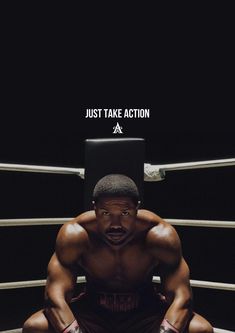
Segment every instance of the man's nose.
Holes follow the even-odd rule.
[[[113,226],[117,226],[118,228],[121,224],[121,219],[119,215],[113,215],[111,219],[111,225]]]

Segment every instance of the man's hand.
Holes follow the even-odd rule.
[[[160,328],[159,333],[179,333],[179,332],[174,326],[170,324],[168,320],[164,319],[162,323],[161,324]]]
[[[164,328],[166,327],[162,326],[161,325],[159,333],[174,333],[174,331],[169,328]]]
[[[82,333],[82,332],[77,321],[78,320],[74,320],[71,324],[62,331],[62,333]]]

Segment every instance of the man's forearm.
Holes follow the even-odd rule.
[[[69,306],[66,302],[65,300],[57,300],[56,302],[51,300],[47,300],[46,304],[45,313],[49,321],[55,330],[56,332],[60,333],[64,331],[75,319],[73,314]]]
[[[177,330],[180,332],[183,332],[188,322],[192,315],[192,303],[191,299],[189,299],[175,298],[174,300],[168,309],[165,315],[165,320],[170,324]]]

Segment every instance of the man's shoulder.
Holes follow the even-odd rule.
[[[178,235],[176,231],[170,224],[163,220],[159,220],[148,232],[148,233],[147,237],[149,242],[158,245],[165,245],[163,246],[169,245],[169,246],[174,244],[177,243],[179,239]]]
[[[80,214],[71,221],[69,222],[73,222],[79,224],[80,226],[84,226],[89,223],[96,221],[96,217],[95,212],[94,210],[89,210],[91,211],[87,211]]]
[[[154,255],[156,255],[159,259],[163,259],[166,255],[169,259],[176,256],[180,255],[181,251],[181,246],[179,237],[175,229],[167,222],[163,219],[157,215],[151,212],[147,211],[146,215],[151,218],[153,223],[147,234],[146,239],[146,243],[148,247]]]
[[[89,227],[91,229],[94,224],[95,220],[95,215],[93,211],[89,211],[79,215],[70,221],[66,222],[61,228],[58,234],[57,239],[57,243],[70,244],[70,245],[75,244],[82,244],[88,242],[89,237],[88,235],[88,231]]]
[[[138,220],[142,222],[144,224],[148,225],[149,233],[150,237],[152,235],[155,237],[159,237],[164,234],[168,231],[168,233],[171,229],[171,225],[168,223],[158,215],[155,213],[151,211],[144,209],[140,209],[137,216]]]
[[[155,224],[156,225],[157,225],[163,221],[163,219],[155,213],[149,210],[145,209],[139,209],[138,212],[137,217],[142,220],[145,221],[152,222],[154,227]]]
[[[147,226],[148,231],[147,236],[147,242],[151,244],[160,246],[162,244],[166,245],[166,243],[167,243],[171,244],[178,236],[175,230],[171,225],[158,215],[151,211],[144,209],[142,209],[138,211],[138,216],[137,214],[138,219],[142,224]]]
[[[70,233],[73,229],[75,235],[76,234],[79,235],[86,234],[88,230],[93,228],[96,224],[96,219],[95,212],[93,211],[87,211],[83,213],[82,213],[70,221],[64,224],[64,229],[70,231]]]
[[[67,264],[70,264],[76,261],[81,255],[85,253],[90,246],[90,242],[89,233],[85,226],[95,220],[92,212],[86,212],[76,217],[72,220],[67,222],[61,227],[57,236],[56,243],[56,253],[60,261]]]

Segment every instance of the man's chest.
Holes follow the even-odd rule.
[[[99,281],[106,281],[114,286],[120,284],[120,285],[127,284],[135,284],[140,282],[146,279],[149,274],[152,270],[155,264],[152,257],[147,253],[144,248],[133,246],[124,251],[110,251],[105,248],[97,249],[84,257],[81,263],[83,267],[87,272],[92,279]]]

